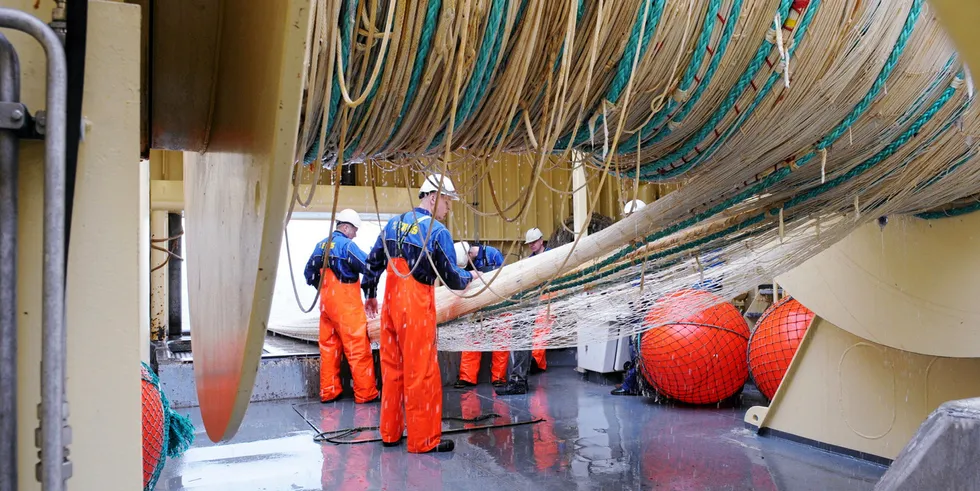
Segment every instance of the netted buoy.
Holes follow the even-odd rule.
[[[189,419],[173,411],[170,407],[169,402],[160,387],[158,376],[143,362],[141,369],[142,385],[142,425],[143,459],[143,491],[149,491],[153,489],[164,467],[167,457],[176,458],[189,448],[194,439],[194,428]]]
[[[645,379],[661,394],[675,400],[692,404],[714,404],[733,396],[742,388],[748,376],[746,353],[749,335],[748,325],[736,308],[716,295],[702,290],[683,290],[662,296],[647,313],[644,323],[650,327],[640,337],[640,367]]]
[[[815,314],[790,296],[768,308],[762,315],[749,342],[748,362],[751,375],[760,391],[767,399],[771,400],[779,386],[795,354],[804,335]]]

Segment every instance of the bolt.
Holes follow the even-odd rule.
[[[23,117],[23,112],[19,109],[14,109],[10,114],[10,120],[14,122],[20,121]]]

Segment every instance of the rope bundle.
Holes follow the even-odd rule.
[[[680,189],[591,238],[587,251],[578,251],[579,240],[518,280],[503,272],[489,295],[453,315],[479,311],[440,333],[442,341],[462,349],[493,346],[490,336],[474,338],[474,323],[506,328],[496,317],[502,310],[536,312],[542,296],[586,317],[597,314],[570,305],[588,292],[652,284],[641,294],[654,296],[695,283],[705,272],[697,270],[697,258],[709,250],[721,251],[729,266],[720,269],[731,292],[786,271],[868,221],[893,213],[938,218],[974,210],[980,191],[980,162],[976,157],[980,119],[973,104],[972,81],[925,0],[767,0],[756,2],[737,0],[422,0],[415,2],[318,0],[298,164],[320,162],[328,167],[353,161],[430,172],[478,176],[460,187],[466,203],[472,203],[484,169],[505,153],[524,153],[533,177],[515,203],[494,203],[497,214],[509,221],[521,221],[543,171],[588,162],[601,185],[610,173],[638,181],[679,182]],[[553,328],[549,346],[571,345],[573,337]],[[732,272],[734,263],[751,270]]]

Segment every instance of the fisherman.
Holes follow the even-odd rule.
[[[546,370],[545,350],[541,349],[512,351],[510,358],[511,364],[508,384],[496,388],[495,392],[499,395],[513,395],[524,394],[528,392],[527,376],[531,369],[532,358],[540,370]],[[530,250],[530,258],[546,251],[543,239],[543,235],[539,228],[532,228],[525,233],[525,244]],[[534,326],[526,326],[534,332],[534,339],[542,335],[542,331],[550,329],[550,320],[547,312],[539,314]]]
[[[531,251],[530,258],[547,250],[544,243],[542,232],[537,228],[532,228],[526,233],[525,242]],[[529,368],[530,373],[534,373],[546,371],[547,367],[546,353],[545,349],[540,348],[531,350],[534,365]],[[535,321],[535,340],[550,332],[551,320],[546,311],[539,314]]]
[[[540,229],[536,228],[532,228],[526,232],[525,239],[525,245],[530,249],[530,258],[545,251],[545,247],[542,233]]]
[[[485,273],[495,270],[503,266],[504,257],[500,250],[484,244],[473,244],[463,241],[455,244],[457,264],[460,268],[471,269]],[[482,351],[462,352],[460,363],[459,378],[453,387],[460,388],[476,386],[482,357]],[[501,386],[507,384],[507,368],[509,353],[505,351],[493,351],[491,361],[491,383],[495,386]]]
[[[331,236],[318,243],[305,268],[306,283],[320,289],[319,349],[320,353],[320,402],[332,402],[341,398],[342,388],[339,376],[342,355],[346,355],[352,373],[355,403],[367,403],[377,401],[378,397],[373,360],[367,330],[367,321],[358,286],[360,275],[366,272],[366,255],[353,241],[361,224],[359,214],[351,209],[343,209],[336,217],[336,228]],[[325,256],[329,256],[328,264],[324,264]]]
[[[398,446],[407,425],[407,450],[412,453],[447,452],[454,450],[454,441],[441,439],[442,413],[442,383],[437,359],[434,284],[437,278],[452,290],[464,290],[478,272],[472,274],[458,267],[452,238],[447,228],[438,221],[445,219],[450,207],[450,201],[458,199],[453,183],[448,177],[436,173],[426,178],[419,191],[420,206],[390,220],[382,231],[368,258],[368,267],[362,281],[367,315],[373,318],[378,315],[377,286],[381,273],[387,269],[385,294],[381,316],[381,363],[383,387],[380,431],[384,447]]]
[[[630,360],[623,365],[626,370],[622,384],[611,392],[612,395],[624,395],[635,396],[641,394],[640,381],[638,377],[638,347],[639,335],[630,335],[629,342]],[[624,218],[639,210],[643,209],[647,204],[641,200],[635,199],[625,204],[623,212]],[[638,317],[635,316],[634,322],[642,322],[642,316]]]

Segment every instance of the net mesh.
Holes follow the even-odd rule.
[[[154,489],[164,468],[167,457],[177,458],[190,447],[194,440],[194,427],[188,418],[173,411],[167,398],[160,386],[159,378],[146,363],[141,363],[141,378],[143,469],[143,491],[150,491]]]
[[[794,356],[805,333],[814,317],[814,313],[791,297],[786,297],[768,308],[760,318],[749,341],[748,362],[751,375],[761,393],[769,400],[773,398]]]
[[[652,307],[644,318],[644,324],[656,326],[640,334],[639,367],[645,379],[658,393],[672,399],[691,404],[714,404],[730,397],[740,391],[748,376],[746,353],[749,331],[747,324],[735,307],[714,294],[699,290],[683,290],[665,296]],[[714,303],[706,308],[699,307],[707,303]]]
[[[453,177],[464,212],[519,223],[524,232],[539,187],[571,198],[542,176],[586,162],[590,189],[601,189],[613,174],[628,182],[670,182],[679,188],[605,229],[484,276],[462,293],[437,288],[440,350],[471,351],[569,347],[614,339],[659,326],[636,321],[662,297],[686,289],[710,286],[720,298],[732,298],[788,271],[863,226],[887,215],[890,226],[908,226],[912,215],[936,218],[973,209],[980,189],[979,123],[971,78],[925,0],[891,0],[855,3],[850,0],[769,0],[760,3],[731,0],[583,2],[578,10],[559,0],[526,1],[526,8],[498,8],[498,2],[476,0],[442,16],[436,7],[386,10],[383,2],[316,3],[318,41],[311,44],[310,74],[296,179],[347,162],[362,161],[371,167],[366,185],[377,186],[373,171],[379,168],[423,175],[438,172]],[[520,195],[510,203],[495,194],[487,175],[503,153],[522,154]],[[396,51],[381,54],[381,43],[360,46],[353,32],[388,33],[386,12],[395,17],[392,35],[400,44]],[[316,339],[316,321],[272,324],[271,330],[307,339]],[[333,75],[338,61],[350,75],[343,82]],[[542,314],[551,322],[548,330],[534,329]],[[692,300],[692,307],[711,308],[710,300]],[[599,197],[589,195],[589,218]],[[636,198],[634,185],[619,202]],[[467,29],[449,28],[472,17]],[[370,6],[377,16],[357,15]],[[681,318],[657,320],[663,327]]]
[[[142,381],[141,381],[142,401],[143,469],[143,489],[148,491],[154,488],[166,461],[167,434],[165,430],[166,426],[166,418],[161,397],[161,393],[151,377],[151,371],[144,365],[141,369]]]

